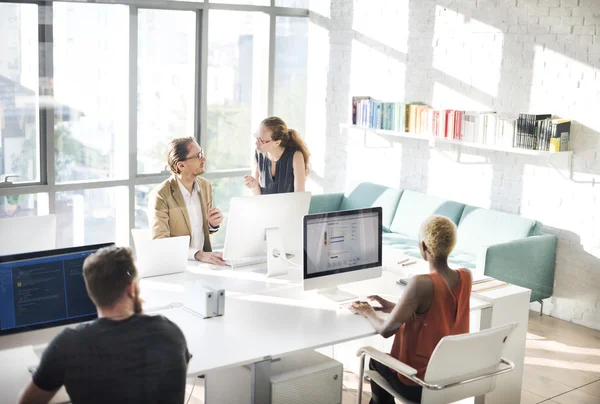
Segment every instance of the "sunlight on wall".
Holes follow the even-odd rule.
[[[468,88],[466,88],[462,91],[457,91],[441,83],[436,81],[433,86],[433,92],[432,103],[434,108],[444,108],[464,110],[490,110],[491,106],[490,104],[480,102],[470,97]]]
[[[564,238],[568,236],[569,240],[563,240],[559,249],[564,246],[577,252],[581,253],[581,259],[585,261],[587,257],[592,256],[587,264],[583,262],[584,266],[591,266],[597,261],[594,257],[600,258],[600,233],[594,226],[594,220],[597,210],[595,191],[592,187],[582,187],[578,184],[563,178],[554,168],[544,167],[543,159],[540,164],[526,164],[524,170],[522,181],[522,189],[521,216],[530,217],[540,221],[546,226],[561,229]],[[582,215],[581,211],[591,213],[588,215]]]
[[[346,168],[347,172],[345,185],[345,189],[352,189],[359,183],[365,181],[375,182],[384,185],[397,188],[400,182],[402,162],[402,149],[403,145],[399,143],[392,143],[385,138],[370,132],[364,133],[363,129],[348,129],[343,131],[349,138],[347,153],[347,163]],[[380,161],[385,161],[385,167],[379,164]]]
[[[490,194],[491,184],[493,180],[493,170],[488,158],[465,148],[460,151],[460,155],[457,154],[457,148],[436,146],[436,148],[431,150],[428,166],[427,194],[434,195],[472,205],[489,208],[491,201]],[[474,184],[476,184],[478,192],[474,192]]]
[[[350,90],[351,96],[363,95],[370,96],[376,99],[384,101],[404,101],[405,64],[402,61],[398,60],[392,55],[387,55],[364,44],[356,40],[353,40],[351,54],[351,69]]]
[[[397,51],[405,53],[408,51],[408,12],[409,0],[354,0],[353,13],[353,23],[352,28],[358,36],[364,35],[371,45],[378,45],[381,49],[385,46],[389,47]]]
[[[329,34],[327,30],[311,22],[309,25],[308,46],[307,77],[307,114],[305,139],[311,154],[311,166],[316,175],[323,179],[324,175],[326,142],[326,111],[327,81],[330,55]]]
[[[440,72],[458,80],[464,84],[466,89],[473,87],[493,97],[497,96],[501,70],[504,39],[504,35],[496,28],[471,18],[467,23],[465,16],[451,9],[437,6],[436,11],[433,44],[433,68]]]
[[[533,78],[530,94],[531,100],[531,105],[535,105],[537,110],[544,112],[550,112],[560,117],[573,119],[595,131],[600,130],[600,117],[597,112],[598,102],[600,98],[600,83],[596,79],[594,66],[574,59],[569,56],[541,44],[536,44],[534,49]]]

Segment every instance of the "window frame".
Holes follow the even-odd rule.
[[[140,9],[171,10],[191,11],[196,13],[195,79],[194,94],[194,136],[202,147],[206,148],[207,118],[208,26],[210,10],[249,11],[265,13],[269,15],[269,44],[267,108],[269,116],[273,113],[276,36],[276,18],[280,16],[309,18],[309,9],[275,6],[275,0],[271,0],[269,6],[223,4],[207,1],[190,2],[169,0],[135,1],[96,0],[93,4],[124,5],[129,7],[129,74],[128,102],[129,114],[129,148],[128,175],[126,179],[90,180],[56,184],[54,145],[54,110],[52,106],[39,107],[40,181],[36,182],[7,183],[0,186],[0,197],[28,194],[46,193],[48,197],[48,213],[52,214],[56,213],[56,194],[60,192],[90,189],[109,188],[123,186],[128,187],[129,197],[129,229],[135,228],[135,186],[161,183],[171,175],[167,172],[146,174],[137,174],[137,90],[138,68],[137,64],[138,52],[138,13]],[[37,1],[38,8],[39,68],[39,96],[53,96],[53,88],[44,84],[53,82],[54,75],[53,8],[54,1]],[[244,176],[251,173],[251,166],[246,168],[209,171],[202,176],[209,180]],[[2,2],[20,4],[19,0],[8,1],[0,0]],[[132,245],[131,233],[129,235],[130,245]]]

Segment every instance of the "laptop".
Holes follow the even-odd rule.
[[[187,265],[187,259],[190,240],[190,236],[182,236],[151,240],[143,239],[138,239],[134,236],[137,260],[136,265],[140,278],[144,278],[169,274],[185,272]]]

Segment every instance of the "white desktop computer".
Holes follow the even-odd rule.
[[[228,261],[242,260],[253,257],[266,257],[268,276],[282,275],[287,273],[288,262],[286,253],[300,254],[302,250],[302,218],[308,213],[311,196],[310,192],[296,192],[290,193],[243,197],[235,197],[231,199],[227,229],[224,245],[223,258]]]
[[[303,287],[304,291],[318,289],[320,293],[333,300],[340,301],[352,299],[357,297],[337,289],[337,285],[380,277],[382,273],[382,209],[378,207],[307,215],[303,218]]]

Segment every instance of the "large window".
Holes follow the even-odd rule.
[[[148,228],[150,224],[147,210],[149,193],[171,174],[166,168],[166,152],[169,141],[178,137],[195,137],[205,151],[207,161],[205,177],[213,185],[214,205],[224,212],[224,221],[219,232],[211,237],[214,247],[222,247],[226,232],[230,198],[250,194],[243,184],[243,176],[250,172],[254,150],[253,134],[261,121],[270,113],[279,115],[303,136],[314,133],[307,125],[316,125],[312,115],[325,108],[312,106],[315,111],[307,111],[307,68],[311,59],[308,53],[308,7],[323,3],[329,9],[330,0],[185,0],[127,1],[123,0],[10,2],[0,0],[0,182],[10,175],[9,182],[0,186],[0,218],[52,214],[57,214],[57,247],[64,247],[111,241],[121,245],[131,243],[130,228]]]
[[[307,85],[308,39],[309,22],[307,18],[287,17],[276,17],[276,42],[274,79],[274,114],[280,117],[287,123],[288,127],[298,130],[301,136],[305,136]]]
[[[129,48],[128,44],[129,30],[129,7],[117,5],[66,3],[53,3],[54,56],[54,96],[57,107],[65,111],[55,122],[55,160],[56,182],[124,178],[128,177],[128,84]]]
[[[194,136],[195,50],[196,16],[193,11],[139,10],[138,16],[138,79],[137,138],[138,154],[137,171],[141,174],[162,172],[165,168],[166,162],[165,153],[168,142],[176,137]]]
[[[41,193],[37,194],[28,194],[4,196],[0,197],[0,218],[5,218],[27,216],[36,216],[45,215],[49,213],[48,194],[46,193]]]
[[[267,14],[257,12],[211,11],[209,22],[208,65],[208,105],[207,110],[208,136],[204,144],[207,152],[207,166],[209,170],[217,170],[249,167],[254,142],[252,136],[261,120],[265,118],[267,113],[269,18]]]
[[[57,248],[64,247],[111,242],[115,242],[121,245],[128,244],[128,195],[126,187],[118,187],[114,188],[90,189],[78,191],[60,192],[56,194],[57,234]]]
[[[0,182],[5,175],[11,175],[10,182],[34,182],[40,180],[39,108],[38,5],[0,3]]]

